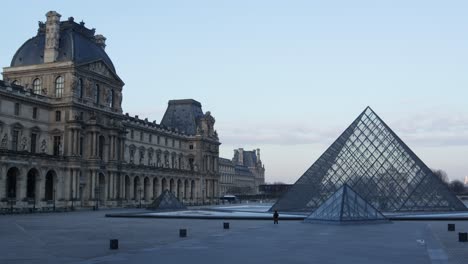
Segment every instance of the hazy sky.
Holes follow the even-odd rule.
[[[82,1],[10,1],[2,3],[0,65],[8,67],[15,51],[28,39],[36,34],[38,21],[44,21],[46,11],[53,10],[60,12],[63,20],[71,16],[107,37],[107,51],[125,84],[123,107],[125,112],[160,122],[169,99],[194,98],[202,103],[204,111],[212,111],[221,142],[221,156],[231,159],[234,148],[254,149],[260,148],[268,182],[280,181],[292,183],[313,163],[366,106],[370,105],[429,167],[445,170],[451,179],[468,177],[468,1],[393,0],[389,1],[271,1],[219,1]]]

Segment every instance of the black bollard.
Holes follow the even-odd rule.
[[[448,231],[455,231],[455,224],[448,224]]]
[[[182,237],[186,237],[187,235],[187,230],[185,229],[180,229],[179,232],[179,236]]]
[[[118,239],[110,239],[110,248],[111,250],[115,250],[118,249]]]
[[[224,222],[223,225],[224,230],[225,229],[229,229],[230,227],[230,226],[229,222]]]
[[[464,232],[466,233],[459,233],[459,242],[467,242],[468,240],[468,233]]]

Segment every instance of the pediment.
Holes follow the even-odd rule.
[[[84,63],[79,66],[81,69],[93,72],[105,77],[118,80],[118,81],[122,82],[121,80],[111,69],[103,60],[98,60],[96,61],[95,61]]]

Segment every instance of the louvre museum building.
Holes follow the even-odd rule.
[[[3,80],[0,85],[0,208],[53,207],[131,206],[149,204],[166,189],[171,191],[186,204],[210,203],[217,197],[219,176],[218,165],[220,141],[214,128],[215,118],[208,112],[204,113],[200,103],[191,99],[169,101],[167,109],[160,123],[122,113],[122,90],[124,85],[105,50],[106,38],[73,19],[61,20],[61,15],[53,11],[46,13],[46,22],[39,22],[37,35],[26,41],[13,56],[10,66],[3,68]]]

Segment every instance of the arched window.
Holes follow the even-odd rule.
[[[64,78],[61,76],[60,76],[56,78],[55,83],[55,97],[60,98],[63,96],[64,86]]]
[[[94,92],[93,97],[94,101],[96,104],[99,103],[100,86],[97,84],[95,84],[93,94]]]
[[[33,81],[33,93],[36,94],[41,94],[42,88],[42,83],[41,79],[37,78]]]
[[[18,80],[14,80],[11,84],[14,85],[20,85],[19,81]]]
[[[79,77],[78,81],[76,93],[79,98],[82,98],[83,96],[83,80],[80,78]]]
[[[110,108],[114,107],[114,90],[111,89],[109,93],[108,104],[109,102],[109,107],[112,107]]]

